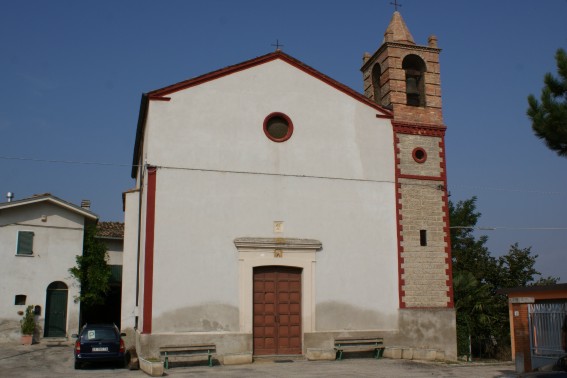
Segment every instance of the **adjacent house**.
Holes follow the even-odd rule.
[[[43,194],[24,199],[0,203],[0,275],[2,282],[0,286],[0,340],[18,339],[20,334],[19,322],[21,318],[21,314],[29,304],[36,306],[40,337],[66,337],[77,330],[79,325],[79,305],[73,301],[80,291],[78,284],[69,274],[68,269],[76,264],[75,256],[82,253],[85,227],[96,224],[98,217],[88,209],[70,203],[50,194]]]
[[[222,363],[246,363],[260,355],[303,355],[311,359],[335,359],[334,340],[339,337],[383,336],[390,357],[455,360],[456,356],[455,316],[453,304],[446,181],[445,137],[441,101],[438,39],[431,35],[426,46],[416,44],[399,12],[395,12],[377,52],[364,55],[362,71],[365,94],[360,94],[280,50],[147,93],[142,96],[134,149],[132,173],[136,187],[125,194],[125,221],[122,305],[122,329],[134,335],[139,355],[157,356],[162,345],[215,344]]]

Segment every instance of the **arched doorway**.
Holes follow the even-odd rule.
[[[44,333],[44,337],[66,337],[66,327],[68,292],[68,288],[66,284],[59,281],[51,283],[47,288],[46,293],[45,320]]]

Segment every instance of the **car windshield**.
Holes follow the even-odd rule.
[[[83,341],[87,341],[116,339],[116,334],[114,330],[110,328],[88,328],[83,332],[82,337]]]

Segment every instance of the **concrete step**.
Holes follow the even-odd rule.
[[[65,346],[70,345],[74,342],[73,341],[65,337],[46,337],[42,339],[39,341],[49,347],[58,346]]]
[[[297,361],[305,361],[306,359],[304,355],[253,355],[253,361],[259,363],[266,362],[285,363]]]

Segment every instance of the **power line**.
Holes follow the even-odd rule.
[[[521,189],[501,188],[495,187],[479,186],[475,186],[461,185],[457,184],[455,185],[451,185],[451,188],[459,187],[469,189],[473,189],[491,191],[515,192],[522,193],[546,194],[566,195],[567,192],[551,191],[542,191],[526,189]]]
[[[7,160],[23,161],[60,164],[90,165],[103,166],[130,167],[139,167],[139,165],[119,163],[109,163],[90,161],[61,160],[18,157],[12,156],[0,156],[0,159]],[[457,185],[449,185],[449,191],[454,188],[476,189],[479,190],[492,191],[509,192],[554,195],[567,195],[567,192],[534,190],[529,189],[507,188],[503,188],[482,186]],[[184,167],[169,167],[165,166],[161,168],[185,170],[202,171],[229,173],[254,174],[265,175],[320,178],[331,179],[332,177],[289,174],[264,173],[260,172],[236,171],[194,168]],[[389,183],[395,183],[394,181],[382,180],[360,179],[336,178],[340,180],[363,181]],[[416,184],[410,184],[408,185],[434,186],[438,185]]]
[[[89,165],[112,166],[117,166],[130,167],[133,165],[131,164],[110,163],[96,162],[81,161],[65,160],[52,160],[48,159],[28,158],[19,157],[5,156],[0,156],[0,159],[8,160],[27,161],[47,163],[71,164],[84,165]]]
[[[469,226],[451,226],[450,229],[459,229],[480,230],[484,231],[507,230],[528,230],[532,231],[549,230],[567,230],[567,227],[498,227],[481,227],[473,226],[475,227]]]

